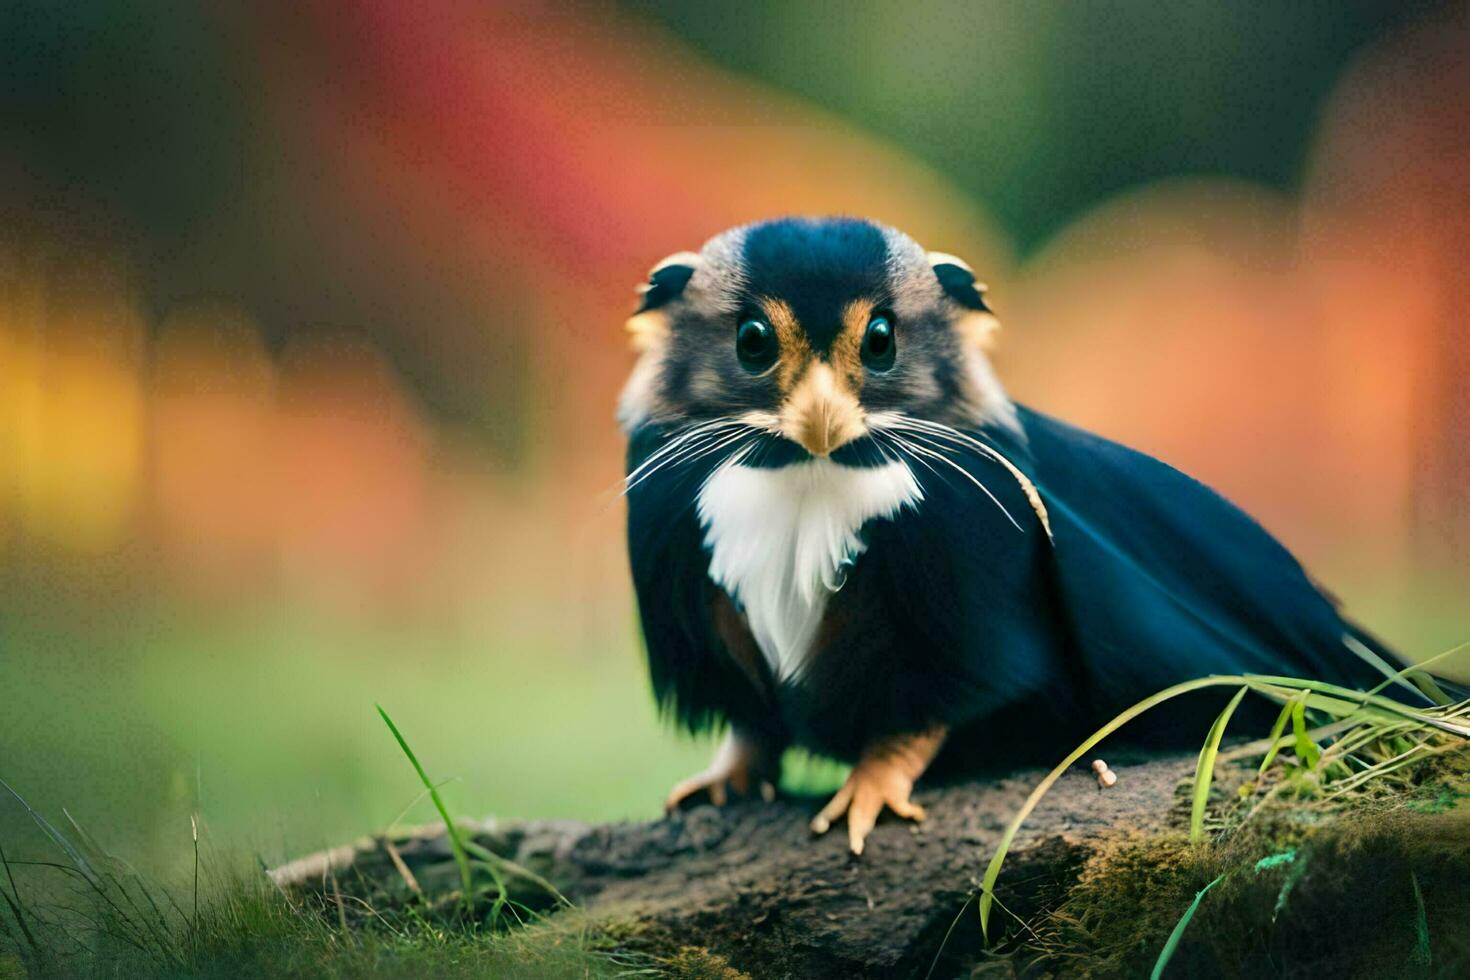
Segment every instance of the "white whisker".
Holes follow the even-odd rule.
[[[717,419],[686,427],[676,432],[661,447],[651,454],[636,468],[625,477],[625,481],[636,479],[642,470],[649,467],[662,458],[678,451],[680,447],[698,438],[721,428],[739,424],[733,419]]]
[[[890,430],[872,429],[871,433],[875,436],[875,444],[879,444],[876,437],[880,436],[889,441],[892,446],[902,459],[910,460],[923,466],[937,477],[942,475],[931,463],[914,453],[909,443],[901,436]]]
[[[696,458],[706,449],[718,443],[724,435],[720,433],[709,433],[701,435],[698,439],[686,441],[679,446],[676,451],[666,455],[652,466],[640,470],[635,477],[626,478],[623,492],[626,493],[660,471],[672,466],[682,465]]]
[[[870,427],[888,427],[916,433],[923,433],[936,439],[945,440],[974,450],[1003,466],[1017,482],[1042,525],[1049,539],[1053,538],[1048,512],[1034,483],[1000,451],[974,437],[951,426],[931,420],[918,418],[897,412],[876,413],[868,418]]]
[[[750,437],[754,433],[760,431],[746,423],[735,420],[729,420],[729,425],[716,431],[704,433],[701,440],[684,448],[681,452],[666,458],[653,468],[640,474],[637,478],[629,481],[624,491],[625,494],[657,472],[671,466],[684,466]]]
[[[907,445],[910,452],[927,457],[943,463],[953,469],[968,480],[983,492],[1001,511],[1016,528],[1024,533],[1024,529],[990,490],[971,473],[952,459],[941,452],[915,444],[912,440],[906,440]],[[926,443],[932,447],[934,443]]]
[[[685,445],[676,453],[666,457],[655,466],[643,472],[635,479],[628,481],[624,489],[625,494],[661,471],[681,467],[693,462],[724,445],[726,441],[735,438],[726,433],[707,435],[696,441]]]

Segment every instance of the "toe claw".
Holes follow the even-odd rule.
[[[927,816],[925,809],[920,805],[905,798],[894,798],[887,801],[889,808],[900,817],[917,822],[923,822]]]
[[[898,816],[919,823],[928,816],[924,808],[910,799],[913,780],[901,771],[896,773],[893,767],[881,759],[860,763],[833,797],[811,820],[810,827],[815,834],[826,833],[834,821],[845,814],[848,825],[848,845],[854,856],[864,853],[866,839],[873,830],[882,811],[887,807]]]
[[[712,801],[718,803],[715,797],[715,790],[718,780],[710,778],[708,774],[701,774],[685,780],[675,785],[668,795],[665,804],[665,814],[672,814],[681,808],[689,799],[702,790],[707,791]]]
[[[855,789],[855,784],[853,780],[849,779],[813,819],[810,825],[812,830],[818,834],[823,834],[829,829],[833,821],[847,811]]]
[[[779,768],[762,762],[770,760],[771,750],[731,731],[705,770],[676,784],[667,797],[665,808],[670,814],[701,793],[715,806],[724,806],[734,795],[743,797],[755,789],[766,802],[774,800],[776,794],[773,782],[758,777],[775,775]]]
[[[881,797],[870,797],[860,793],[848,811],[848,834],[850,850],[856,855],[860,855],[863,851],[866,838],[872,830],[884,805]]]

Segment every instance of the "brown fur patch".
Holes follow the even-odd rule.
[[[723,590],[711,586],[710,599],[714,623],[717,634],[723,642],[727,653],[768,702],[773,696],[773,683],[769,668],[750,630],[744,614],[739,611]]]

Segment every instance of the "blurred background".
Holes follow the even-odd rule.
[[[158,866],[187,859],[190,812],[200,812],[216,841],[275,860],[429,813],[372,704],[387,707],[460,813],[601,818],[653,816],[670,782],[704,763],[708,747],[661,728],[647,691],[622,548],[615,396],[631,362],[620,328],[648,267],[730,225],[782,213],[854,213],[878,218],[976,266],[1005,325],[997,366],[1016,398],[1156,454],[1217,486],[1263,520],[1368,623],[1415,656],[1431,656],[1470,636],[1470,51],[1467,8],[1406,2],[1263,3],[500,3],[321,0],[300,4],[22,3],[0,5],[0,775],[53,815],[63,807],[123,856]],[[22,835],[20,808],[0,800],[0,840]]]

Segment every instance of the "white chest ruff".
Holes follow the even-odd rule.
[[[872,468],[849,468],[824,459],[773,469],[758,469],[735,465],[723,466],[712,475],[699,494],[697,509],[710,559],[709,576],[742,606],[753,635],[777,677],[797,676],[821,621],[829,596],[838,590],[845,578],[845,567],[866,549],[858,532],[870,520],[895,516],[904,506],[917,507],[924,495],[908,466],[898,461]]]

